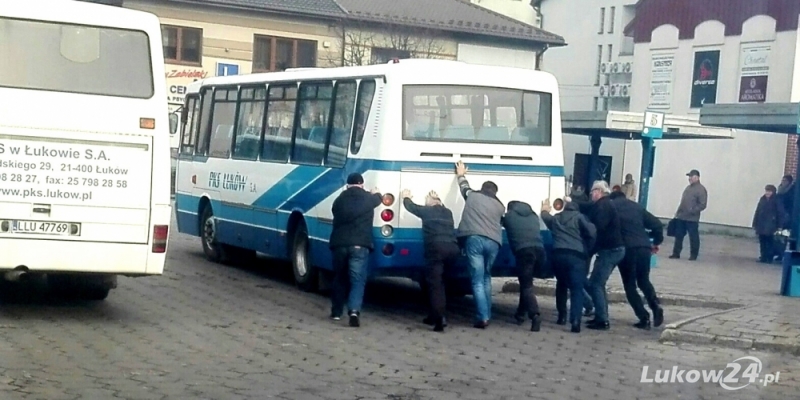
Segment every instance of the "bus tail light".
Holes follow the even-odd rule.
[[[380,231],[382,236],[387,237],[391,236],[393,233],[393,229],[391,225],[385,225],[383,226],[382,226]]]
[[[389,243],[387,244],[385,244],[382,249],[382,253],[387,256],[391,256],[394,251],[394,247],[393,244]]]
[[[394,216],[394,215],[393,211],[389,209],[386,209],[381,212],[381,218],[383,221],[388,222],[392,220]]]
[[[395,199],[393,195],[389,193],[387,193],[382,196],[382,204],[385,206],[390,206],[394,203]]]
[[[153,240],[152,253],[165,253],[167,244],[168,232],[168,225],[155,225],[153,228]]]

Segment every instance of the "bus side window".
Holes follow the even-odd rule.
[[[195,144],[195,155],[200,156],[207,156],[210,129],[212,98],[213,90],[210,88],[206,88],[202,90],[202,100],[197,137]]]
[[[199,112],[199,102],[197,97],[189,97],[187,100],[186,107],[187,117],[185,123],[182,127],[181,136],[181,154],[190,155],[194,152],[194,144],[196,137],[197,115]]]
[[[321,165],[324,157],[325,145],[328,135],[328,127],[332,100],[333,82],[324,82],[322,83],[303,83],[300,87],[299,113],[298,126],[295,126],[294,143],[292,154],[292,162],[311,165]]]
[[[259,144],[262,130],[266,93],[266,89],[262,88],[243,88],[241,94],[238,116],[238,121],[236,125],[235,143],[233,153],[233,158],[248,160],[256,160],[259,153]]]
[[[228,89],[216,90],[214,96],[214,101],[211,125],[211,135],[209,147],[209,156],[217,158],[228,158],[231,153],[234,126],[236,118],[237,96],[239,90],[235,89]]]
[[[294,123],[297,92],[297,85],[285,86],[273,86],[271,85],[268,90],[267,120],[261,152],[261,161],[286,162],[288,161],[291,148],[291,137]]]
[[[358,93],[357,107],[355,115],[354,128],[350,149],[353,154],[357,154],[361,147],[370,110],[375,92],[376,85],[374,80],[362,80],[360,83]]]
[[[336,85],[332,127],[324,165],[332,167],[340,168],[344,166],[347,154],[347,149],[352,129],[355,109],[355,104],[357,89],[357,83],[354,81],[339,81]]]

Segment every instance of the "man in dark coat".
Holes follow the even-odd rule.
[[[419,206],[411,200],[412,196],[410,191],[406,189],[401,192],[402,201],[406,210],[421,219],[422,225],[425,258],[428,266],[426,278],[429,294],[430,314],[423,322],[434,326],[433,330],[441,333],[446,325],[444,314],[446,305],[443,275],[445,267],[452,268],[460,254],[460,251],[455,233],[455,224],[452,212],[443,205],[437,193],[433,191],[429,192],[425,200],[425,206]]]
[[[354,173],[347,176],[347,189],[338,196],[332,205],[333,227],[329,242],[329,246],[333,254],[334,281],[333,282],[331,319],[340,320],[346,297],[347,301],[349,320],[349,325],[357,328],[360,324],[360,312],[367,278],[369,253],[373,250],[372,224],[374,209],[382,203],[382,197],[376,188],[370,193],[363,189],[364,180],[361,174]],[[349,295],[347,289],[348,277],[350,284]]]
[[[545,260],[544,245],[541,237],[539,216],[533,210],[529,204],[521,201],[511,201],[508,205],[508,211],[501,221],[506,230],[508,239],[515,257],[520,287],[518,308],[515,314],[515,318],[520,325],[524,322],[525,312],[531,320],[531,331],[539,332],[541,324],[538,302],[534,293],[533,282],[534,270],[541,269]]]
[[[785,175],[782,180],[777,189],[777,197],[781,200],[786,216],[782,228],[787,229],[792,229],[791,221],[794,204],[795,192],[793,179],[792,175]]]
[[[759,238],[760,248],[760,256],[759,261],[763,263],[772,263],[775,252],[775,233],[784,226],[785,212],[781,199],[776,196],[777,189],[772,185],[766,185],[765,189],[765,193],[760,199],[754,214],[752,226]]]
[[[675,215],[676,232],[672,255],[668,258],[673,259],[679,259],[683,248],[684,237],[688,234],[690,245],[690,261],[696,260],[699,254],[700,243],[699,232],[699,223],[701,214],[707,207],[708,194],[706,188],[700,183],[700,174],[698,170],[692,170],[687,174],[690,183],[685,189],[682,195],[681,200]]]
[[[640,296],[637,290],[637,285],[642,291],[653,314],[653,325],[657,327],[663,323],[663,311],[661,307],[654,288],[649,278],[649,272],[653,246],[659,246],[663,241],[663,225],[659,219],[646,210],[639,204],[627,198],[624,193],[616,192],[609,196],[618,212],[622,237],[626,249],[624,258],[619,265],[619,269],[627,299],[639,320],[635,327],[641,329],[650,329],[650,315],[644,307]]]

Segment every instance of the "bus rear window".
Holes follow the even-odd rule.
[[[145,32],[37,21],[0,18],[0,86],[16,88],[135,98],[151,98],[154,92],[153,75],[149,38]]]
[[[552,137],[552,95],[548,93],[488,87],[444,85],[405,85],[403,92],[403,115],[404,119],[403,140],[495,144],[550,146]]]

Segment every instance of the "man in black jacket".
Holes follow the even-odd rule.
[[[589,292],[595,307],[595,318],[587,323],[587,328],[598,330],[608,330],[609,326],[606,284],[614,268],[624,258],[625,249],[621,233],[619,216],[608,195],[612,192],[605,181],[599,180],[594,182],[590,192],[593,203],[580,203],[581,212],[586,213],[597,230],[597,239],[593,253],[597,254],[589,280]]]
[[[529,204],[519,201],[510,201],[508,205],[508,211],[503,218],[502,222],[504,227],[515,258],[518,271],[518,278],[520,287],[518,308],[514,316],[518,323],[523,324],[525,312],[531,320],[531,331],[540,332],[541,320],[538,303],[533,288],[533,277],[535,269],[541,269],[545,260],[544,245],[541,237],[539,216],[533,210]]]
[[[623,192],[615,192],[609,196],[618,212],[622,236],[625,247],[625,256],[619,265],[619,269],[627,299],[640,321],[634,326],[640,329],[650,329],[650,315],[643,306],[642,300],[637,291],[637,282],[644,295],[653,314],[653,324],[657,327],[663,323],[663,311],[659,304],[657,296],[649,277],[650,265],[653,246],[659,246],[663,241],[663,225],[659,219],[646,210],[639,204],[626,198]]]
[[[329,242],[329,246],[333,254],[334,280],[333,285],[331,319],[340,320],[346,297],[348,307],[349,325],[357,328],[360,324],[360,313],[368,271],[368,257],[373,248],[372,232],[374,209],[381,204],[382,198],[377,188],[370,193],[363,189],[364,180],[360,173],[354,173],[347,176],[347,189],[341,193],[332,205],[333,227]],[[349,296],[348,291],[348,276],[350,285]]]
[[[422,321],[425,323],[434,326],[433,331],[442,332],[446,323],[444,318],[445,308],[445,290],[443,282],[443,275],[445,267],[452,268],[460,254],[460,251],[455,233],[455,224],[452,212],[443,205],[437,193],[433,191],[429,192],[425,200],[426,206],[419,206],[411,200],[412,196],[410,190],[406,189],[401,192],[401,196],[405,209],[422,220],[422,226],[425,258],[428,265],[426,279],[428,286],[430,307],[429,316]]]

